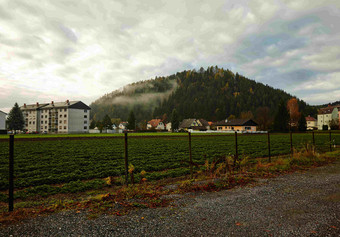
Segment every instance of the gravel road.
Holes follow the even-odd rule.
[[[87,219],[85,213],[64,212],[34,219],[25,222],[0,229],[0,236],[147,236],[340,236],[340,161],[332,165],[316,168],[304,173],[297,173],[281,176],[273,179],[261,180],[257,186],[240,188],[211,193],[205,193],[187,194],[176,197],[176,207],[137,210],[125,216],[108,216],[104,215],[94,220]]]

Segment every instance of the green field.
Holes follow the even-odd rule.
[[[31,138],[26,140],[22,139],[15,142],[15,175],[15,188],[22,188],[43,185],[66,183],[79,180],[86,180],[111,176],[119,176],[124,174],[124,135],[102,135],[97,136],[108,136],[100,139],[67,139],[65,138],[79,135],[51,136],[47,135],[15,135],[16,138]],[[171,135],[167,133],[151,134],[129,134],[128,145],[129,162],[135,166],[136,174],[145,169],[149,180],[183,175],[189,172],[187,160],[189,156],[188,145],[188,137],[186,133]],[[210,135],[192,134],[192,155],[194,163],[203,164],[206,159],[211,160],[218,156],[235,154],[235,135],[228,134],[209,136]],[[264,157],[268,155],[267,134],[257,134],[253,135],[238,135],[238,149],[240,155],[246,155],[253,158],[258,157]],[[0,143],[0,190],[8,190],[8,142],[5,135]],[[290,141],[289,134],[271,134],[271,155],[286,154],[290,152]],[[329,133],[315,133],[316,148],[321,151],[329,151]],[[293,143],[295,148],[300,148],[304,143],[313,141],[311,133],[293,134]],[[333,133],[332,137],[338,145],[340,141],[340,133]],[[60,139],[41,139],[34,141],[34,137],[38,138],[47,137],[56,137]]]

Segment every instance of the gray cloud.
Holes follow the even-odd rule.
[[[308,102],[320,104],[335,100],[339,89],[335,86],[332,95],[332,89],[327,89],[327,95],[320,90],[311,88],[308,83],[318,84],[318,88],[329,88],[337,82],[335,75],[339,72],[340,58],[339,44],[340,40],[340,16],[339,3],[332,1],[277,1],[273,2],[256,0],[251,2],[231,0],[226,2],[221,0],[158,1],[154,0],[140,1],[111,1],[107,0],[89,1],[45,1],[5,0],[0,3],[0,87],[4,89],[0,94],[0,109],[11,107],[14,101],[21,103],[34,103],[38,94],[40,102],[53,100],[80,99],[89,103],[103,95],[133,82],[171,74],[179,71],[216,65],[231,69],[248,77],[288,91],[302,97]],[[311,92],[318,95],[308,97]]]

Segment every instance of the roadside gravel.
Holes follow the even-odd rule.
[[[257,186],[240,188],[211,193],[199,193],[176,196],[176,207],[172,207],[152,209],[142,209],[131,213],[125,216],[113,216],[103,215],[96,219],[90,220],[86,217],[86,213],[64,212],[44,217],[40,217],[0,229],[0,236],[132,236],[340,236],[340,161],[332,165],[316,168],[304,173],[297,173],[281,176],[273,179],[261,180]]]

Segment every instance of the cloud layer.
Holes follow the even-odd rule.
[[[104,94],[136,81],[149,79],[158,76],[169,75],[178,71],[215,65],[230,69],[257,81],[286,90],[312,104],[322,104],[340,99],[340,24],[340,1],[334,1],[221,1],[217,0],[203,1],[194,0],[184,1],[162,1],[158,0],[138,1],[133,0],[115,1],[108,0],[84,1],[50,1],[0,0],[0,109],[7,110],[16,102],[20,104],[75,99],[82,100],[88,104]]]

